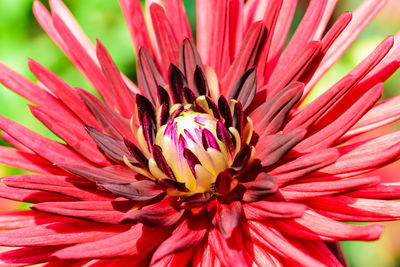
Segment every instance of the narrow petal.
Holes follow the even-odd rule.
[[[152,263],[154,263],[166,256],[171,254],[180,252],[191,248],[199,244],[207,232],[208,225],[204,212],[199,215],[191,215],[185,220],[175,228],[170,237],[163,242],[159,246],[154,253],[152,259]]]
[[[224,239],[228,239],[232,237],[232,233],[238,226],[242,218],[242,204],[238,201],[233,201],[229,204],[221,203],[217,203],[214,212],[213,216],[212,223],[220,232]]]
[[[100,240],[76,245],[65,248],[53,253],[53,256],[59,259],[83,259],[104,258],[108,258],[132,256],[138,256],[145,255],[165,239],[168,233],[169,232],[162,228],[154,228],[142,225],[143,224],[138,224],[131,227],[131,229],[122,233]]]
[[[247,220],[259,220],[261,221],[271,219],[287,219],[301,217],[307,208],[307,206],[303,204],[297,203],[273,201],[268,201],[265,200],[252,203],[247,203],[243,205],[243,211],[245,216]]]

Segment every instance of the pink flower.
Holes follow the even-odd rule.
[[[400,48],[398,37],[387,37],[366,59],[314,101],[300,108],[301,103],[324,74],[353,42],[386,1],[367,0],[354,12],[346,12],[324,33],[336,1],[311,0],[303,19],[287,46],[283,49],[297,1],[197,0],[197,37],[194,43],[182,2],[171,0],[146,2],[146,21],[139,0],[120,0],[138,58],[138,87],[120,73],[104,46],[98,40],[96,47],[91,44],[61,0],[50,0],[51,14],[38,0],[34,4],[34,13],[40,24],[102,96],[105,102],[82,89],[72,87],[34,60],[29,60],[29,67],[41,84],[35,84],[0,63],[0,82],[37,105],[30,106],[32,114],[63,140],[64,144],[45,138],[4,117],[0,117],[3,138],[16,148],[0,147],[0,162],[37,173],[2,178],[0,197],[34,203],[30,210],[1,213],[0,229],[11,229],[0,233],[0,245],[20,248],[0,253],[0,263],[6,266],[20,266],[48,262],[47,266],[188,266],[340,266],[346,264],[337,240],[376,240],[382,232],[382,226],[377,224],[358,226],[340,221],[394,221],[400,217],[400,203],[389,200],[400,198],[400,184],[381,182],[380,178],[366,173],[397,160],[400,155],[400,132],[351,143],[353,137],[397,120],[400,116],[398,97],[379,102],[384,81],[399,67]]]

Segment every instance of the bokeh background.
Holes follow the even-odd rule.
[[[27,67],[27,58],[33,58],[60,76],[72,85],[90,90],[92,88],[38,25],[32,13],[32,6],[33,0],[0,0],[0,60],[30,79],[36,80]],[[84,30],[93,42],[97,37],[107,48],[120,69],[135,81],[136,65],[136,60],[120,9],[117,0],[64,0]],[[387,35],[396,34],[400,29],[400,0],[389,0],[388,4],[370,25],[366,29],[355,43],[317,86],[309,100],[313,99],[348,72],[377,46]],[[344,249],[351,266],[360,267],[378,266],[383,267],[400,266],[400,222],[388,222],[381,240],[372,242],[343,242]],[[42,125],[30,114],[27,106],[29,102],[8,90],[0,85],[0,113],[32,129],[41,134],[59,141],[59,139]],[[400,94],[400,71],[385,83],[384,98]],[[378,171],[389,181],[400,181],[400,163],[395,163]],[[336,19],[343,11],[354,10],[363,0],[339,0],[334,16]],[[0,211],[28,208],[28,204],[20,204],[12,201],[0,200]],[[195,0],[185,0],[185,4],[193,30],[195,23]],[[301,19],[309,0],[299,0],[299,7],[292,26],[293,30]],[[22,171],[0,164],[0,177],[21,173]],[[372,135],[379,135],[400,129],[399,125],[394,124],[378,130]],[[46,6],[48,0],[41,0]],[[0,140],[0,144],[7,145],[4,141]]]

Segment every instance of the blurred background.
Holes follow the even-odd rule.
[[[0,0],[0,60],[30,79],[35,80],[34,76],[28,71],[27,58],[33,58],[57,74],[73,86],[93,90],[89,84],[72,65],[64,55],[38,25],[32,13],[32,6],[33,0]],[[117,0],[110,1],[94,0],[64,0],[88,36],[93,41],[97,38],[106,46],[120,70],[135,81],[136,63],[129,36]],[[314,98],[347,73],[368,54],[388,35],[395,35],[400,29],[400,0],[390,0],[383,10],[367,28],[356,42],[341,59],[327,74],[317,86],[310,99]],[[385,267],[400,266],[400,222],[385,223],[385,231],[380,241],[370,242],[342,242],[349,262],[351,266],[360,267],[378,266]],[[59,139],[42,125],[31,115],[27,106],[29,102],[0,85],[0,113],[32,129],[41,134],[59,141]],[[385,83],[384,98],[400,94],[400,71]],[[400,181],[400,163],[395,163],[378,171],[388,181]],[[335,19],[343,12],[347,10],[354,10],[363,0],[339,0],[334,17]],[[28,206],[0,199],[0,211],[14,210],[16,208],[27,208]],[[195,23],[195,0],[185,0],[185,4],[193,30]],[[308,0],[299,0],[299,6],[292,26],[293,30],[299,22],[308,4]],[[21,173],[19,170],[0,164],[0,177]],[[380,135],[400,129],[399,125],[393,124],[378,130],[372,135]],[[0,145],[7,145],[1,139]],[[48,1],[41,0],[46,6]]]

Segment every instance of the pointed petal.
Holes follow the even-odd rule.
[[[262,200],[264,201],[260,201],[251,203],[247,203],[243,205],[243,211],[245,216],[247,220],[259,220],[261,221],[271,219],[288,219],[292,218],[301,217],[307,208],[307,206],[303,204],[297,203],[292,202],[292,203],[288,202],[270,201]]]

